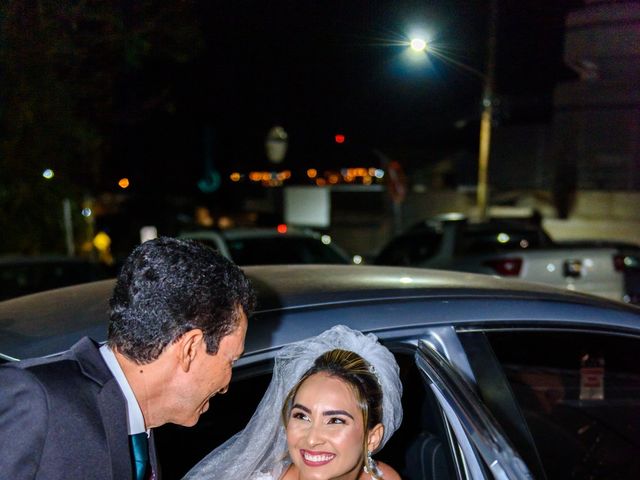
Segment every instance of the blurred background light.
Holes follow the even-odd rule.
[[[46,179],[51,179],[54,177],[54,173],[52,169],[48,168],[42,172],[42,176]]]
[[[121,178],[118,182],[119,187],[123,189],[125,189],[129,187],[130,183],[128,178],[124,177],[125,178]]]
[[[330,244],[332,240],[330,235],[325,234],[321,236],[321,240],[323,244],[327,245]]]
[[[497,236],[497,240],[498,242],[503,244],[508,242],[510,238],[510,237],[508,234],[504,233],[499,233]]]
[[[93,244],[98,251],[104,252],[108,250],[111,244],[111,238],[105,232],[101,231],[93,237]]]
[[[92,210],[89,208],[83,208],[81,212],[81,214],[85,217],[90,217],[92,214]]]

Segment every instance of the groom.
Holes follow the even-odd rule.
[[[119,275],[111,301],[108,341],[102,347],[86,336],[63,354],[52,358],[27,360],[0,368],[0,477],[15,479],[156,479],[159,473],[151,429],[169,422],[186,426],[195,425],[214,394],[227,392],[232,364],[243,352],[247,321],[255,302],[254,292],[241,270],[225,258],[199,243],[160,237],[138,246],[127,259]]]

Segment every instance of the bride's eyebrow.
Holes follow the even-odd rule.
[[[331,410],[323,412],[323,416],[343,415],[348,417],[354,420],[354,417],[348,412],[344,410]]]
[[[311,410],[308,408],[300,404],[296,403],[292,407],[291,406],[292,410],[297,408],[298,409],[302,410],[307,413],[311,413]]]

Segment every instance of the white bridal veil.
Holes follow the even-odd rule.
[[[399,377],[399,368],[392,353],[379,343],[373,334],[365,335],[340,324],[315,337],[292,344],[282,349],[275,358],[273,376],[265,394],[245,429],[234,436],[209,454],[186,475],[185,479],[211,479],[240,480],[264,478],[277,480],[288,465],[285,431],[280,414],[286,396],[306,371],[311,368],[316,358],[326,351],[337,349],[349,350],[357,353],[373,367],[383,391],[383,414],[384,436],[378,450],[383,446],[399,426],[402,419],[401,397],[402,387]],[[229,414],[221,411],[220,415]]]

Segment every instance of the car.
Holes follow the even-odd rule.
[[[419,223],[392,239],[381,251],[373,263],[380,265],[401,265],[489,274],[575,290],[593,294],[620,301],[629,301],[629,296],[625,294],[625,281],[621,262],[622,256],[618,249],[609,246],[593,245],[562,245],[553,241],[538,221],[495,218],[479,222],[473,222],[457,214],[444,214]]]
[[[640,347],[640,308],[589,295],[482,275],[411,268],[364,266],[295,265],[291,266],[252,266],[244,269],[258,291],[258,308],[250,320],[244,354],[234,367],[234,376],[228,394],[212,398],[210,409],[193,428],[166,425],[154,431],[164,479],[179,478],[212,449],[244,427],[270,381],[274,355],[285,345],[318,334],[338,323],[375,335],[396,355],[404,388],[402,425],[377,457],[396,468],[404,479],[556,479],[640,479],[640,365],[636,358]],[[103,342],[107,334],[107,306],[115,281],[108,280],[0,302],[0,358],[8,362],[28,357],[50,355],[64,350],[85,334]]]
[[[221,230],[201,230],[181,232],[177,237],[185,239],[195,239],[217,250],[239,265],[292,264],[348,264],[353,263],[348,255],[334,243],[329,235],[323,235],[307,229],[295,229],[282,224],[273,228],[236,228]]]
[[[6,299],[55,288],[104,279],[112,276],[112,270],[100,263],[81,258],[58,255],[2,255],[0,259],[0,300]]]
[[[616,268],[624,273],[625,295],[624,300],[629,303],[640,305],[640,245],[627,242],[596,240],[565,240],[556,243],[565,247],[575,247],[582,248],[587,247],[614,248],[617,252],[615,257],[616,261]]]

